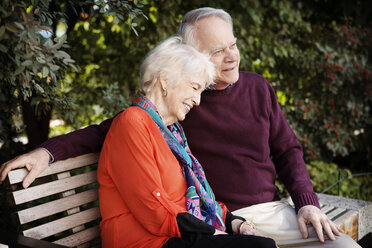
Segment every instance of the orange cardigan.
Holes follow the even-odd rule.
[[[129,247],[161,247],[172,237],[181,237],[176,220],[177,213],[187,213],[185,195],[187,188],[181,167],[168,146],[156,124],[145,111],[137,107],[130,107],[115,118],[106,137],[99,161],[98,171],[100,211],[102,216],[101,229],[102,244],[104,248]]]

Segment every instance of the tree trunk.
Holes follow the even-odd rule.
[[[48,110],[43,110],[39,117],[36,114],[35,107],[31,106],[30,101],[22,101],[23,120],[26,127],[26,132],[28,139],[28,145],[29,149],[33,149],[48,139],[49,129],[49,121],[50,123],[52,109]]]

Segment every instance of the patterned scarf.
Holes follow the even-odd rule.
[[[171,125],[167,128],[163,122],[155,106],[142,93],[138,92],[135,96],[132,105],[139,107],[148,113],[157,125],[168,145],[175,156],[183,168],[183,174],[185,178],[187,186],[186,199],[186,204],[188,212],[206,223],[213,226],[221,231],[225,231],[225,225],[223,221],[223,212],[220,205],[216,201],[213,192],[206,179],[204,171],[201,165],[198,161],[192,154],[190,150],[183,130],[180,124],[177,122]]]

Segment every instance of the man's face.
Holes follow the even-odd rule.
[[[196,31],[196,35],[197,49],[202,52],[209,53],[211,56],[211,60],[214,64],[216,68],[216,78],[214,87],[219,90],[224,89],[230,84],[235,83],[239,77],[239,72],[240,54],[236,44],[236,39],[229,24],[220,18],[216,17],[208,17],[197,21],[195,25]]]

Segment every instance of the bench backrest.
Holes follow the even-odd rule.
[[[99,227],[100,215],[98,203],[97,162],[100,155],[91,153],[61,161],[55,162],[41,174],[29,188],[23,189],[21,183],[28,172],[25,168],[14,170],[9,173],[8,177],[9,183],[12,189],[8,198],[11,204],[15,209],[15,218],[20,226],[24,236],[45,240],[70,247],[91,247],[100,245],[99,237],[100,231]]]

